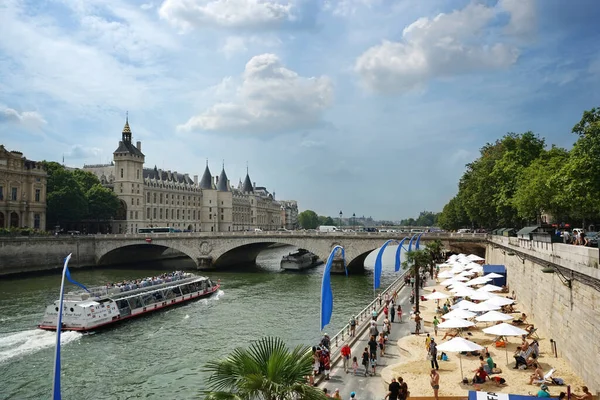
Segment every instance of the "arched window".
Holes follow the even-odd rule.
[[[120,177],[123,178],[124,174],[123,168],[121,168],[120,171]]]

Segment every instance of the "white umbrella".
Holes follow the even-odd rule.
[[[475,325],[475,323],[463,319],[455,318],[450,318],[443,322],[438,325],[438,328],[443,329],[464,328],[470,327]]]
[[[458,353],[466,351],[466,352],[479,351],[485,348],[473,342],[467,340],[460,337],[456,337],[448,341],[437,346],[438,350],[446,352],[454,352]],[[464,380],[464,376],[462,366],[462,359],[459,354],[459,359],[461,371],[461,376]]]
[[[483,329],[483,333],[499,336],[518,336],[527,335],[528,332],[513,325],[506,323],[500,323],[502,324],[495,325],[491,327]],[[505,346],[505,350],[507,363],[508,366],[508,359],[507,346]]]
[[[452,318],[467,319],[476,316],[476,314],[467,310],[463,309],[457,308],[443,315],[443,318],[447,319],[445,318],[452,319]]]
[[[466,270],[458,274],[459,277],[468,277],[476,274],[475,273],[475,272],[470,271]]]
[[[465,285],[471,286],[472,285],[477,285],[484,284],[491,280],[490,278],[480,277],[478,277],[465,282]]]
[[[452,279],[446,279],[439,284],[442,286],[448,286],[453,284],[457,282],[456,280]]]
[[[472,261],[485,261],[485,259],[479,256],[472,254],[466,257]]]
[[[484,277],[491,278],[502,278],[505,276],[495,273],[490,273],[485,275],[484,276]]]
[[[479,289],[479,290],[489,292],[501,291],[502,289],[502,287],[490,284],[488,284]]]
[[[451,309],[467,309],[467,310],[472,306],[476,305],[477,304],[467,300],[463,300],[451,306]]]
[[[493,311],[489,311],[482,315],[475,318],[475,320],[476,320],[480,322],[487,322],[506,321],[515,318],[510,315],[495,311],[491,310]]]
[[[447,270],[440,272],[438,275],[439,278],[451,278],[455,275],[449,270]]]
[[[492,299],[491,298],[495,296],[489,293],[490,292],[482,291],[474,291],[473,295],[472,295],[469,297],[473,300],[480,300],[480,301]]]
[[[514,300],[506,298],[507,297],[498,296],[496,296],[486,301],[488,302],[495,305],[502,306],[512,304],[514,303]]]
[[[456,281],[468,281],[469,279],[467,277],[463,276],[458,276],[451,279],[454,279]]]
[[[436,300],[445,299],[449,297],[449,295],[439,292],[434,292],[430,294],[425,296],[424,297],[429,300]]]
[[[452,291],[454,294],[454,296],[461,297],[470,297],[477,292],[467,287],[459,287],[457,288],[452,290]]]
[[[469,311],[478,312],[486,311],[497,310],[501,308],[500,306],[496,306],[492,304],[485,302],[481,302],[483,303],[474,304],[474,305],[467,308]]]

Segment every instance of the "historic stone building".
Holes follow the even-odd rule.
[[[282,227],[288,230],[294,230],[298,228],[298,206],[296,200],[291,200],[289,201],[281,201],[281,221]]]
[[[221,172],[217,177],[212,175],[207,161],[203,175],[199,182],[197,175],[182,174],[175,171],[166,171],[156,168],[144,168],[145,159],[140,140],[134,146],[128,121],[126,121],[119,144],[113,155],[113,163],[102,165],[86,165],[83,169],[94,173],[106,187],[112,188],[121,201],[121,210],[119,219],[114,222],[112,228],[113,233],[137,232],[138,228],[151,227],[173,227],[177,229],[189,231],[207,231],[222,232],[260,229],[265,230],[275,230],[282,227],[282,204],[275,200],[275,193],[271,194],[264,188],[253,185],[247,172],[243,185],[241,181],[237,189],[232,189],[223,164]]]
[[[41,163],[26,159],[21,152],[7,150],[0,144],[0,228],[17,227],[21,228],[25,227],[44,230],[46,222],[46,172]]]

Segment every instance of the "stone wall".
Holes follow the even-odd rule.
[[[93,237],[77,236],[61,236],[45,238],[30,237],[14,238],[0,238],[0,275],[38,271],[61,268],[67,255],[72,252],[72,256],[69,266],[76,267],[95,265],[95,242]]]
[[[592,392],[600,390],[600,291],[577,280],[573,280],[571,289],[563,283],[557,273],[542,273],[543,265],[536,264],[527,259],[523,260],[506,249],[489,244],[486,255],[486,264],[504,264],[507,269],[507,278],[510,289],[515,291],[519,310],[525,312],[539,330],[540,337],[544,340],[556,340],[558,354],[569,361],[574,371],[583,378]],[[591,252],[598,254],[598,250],[554,243],[556,254],[551,254],[544,243],[534,244],[529,248],[517,246],[513,244],[503,243],[517,251],[544,259],[541,255],[546,254],[548,260],[552,259],[560,261],[559,265],[581,273],[589,272],[589,276],[595,275],[598,270],[589,266],[595,263],[582,255]],[[557,371],[556,376],[560,377],[561,371]],[[552,360],[548,359],[548,363],[552,366]]]

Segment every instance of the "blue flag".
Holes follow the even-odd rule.
[[[54,368],[53,391],[53,400],[61,400],[60,377],[61,366],[60,359],[60,342],[62,323],[63,306],[65,277],[68,273],[68,263],[71,258],[72,254],[70,254],[65,258],[61,283],[60,295],[57,319],[56,330],[55,362]]]
[[[69,282],[80,287],[89,293],[89,290],[82,284],[78,282],[71,278],[70,272],[67,266],[65,264],[66,273],[66,277]]]
[[[331,319],[333,308],[333,294],[331,286],[330,273],[332,264],[337,250],[341,248],[341,254],[344,261],[344,265],[346,272],[346,276],[348,273],[345,261],[345,250],[343,246],[336,245],[331,251],[324,269],[322,281],[321,296],[321,330],[323,330],[325,326],[329,324]]]
[[[396,251],[395,262],[395,272],[397,272],[400,270],[401,266],[401,252],[403,248],[403,245],[407,238],[405,237],[399,242],[398,247]]]
[[[416,234],[412,236],[409,243],[408,250],[409,252],[412,251],[412,246],[414,238],[418,235]]]
[[[396,242],[396,240],[392,239],[390,239],[385,242],[379,250],[377,255],[376,258],[374,270],[374,289],[378,289],[380,286],[381,281],[382,265],[382,257],[386,247],[387,247],[390,242]]]
[[[415,250],[419,250],[419,246],[421,237],[423,234],[424,233],[420,233],[417,238],[416,244],[415,248],[417,249]]]

